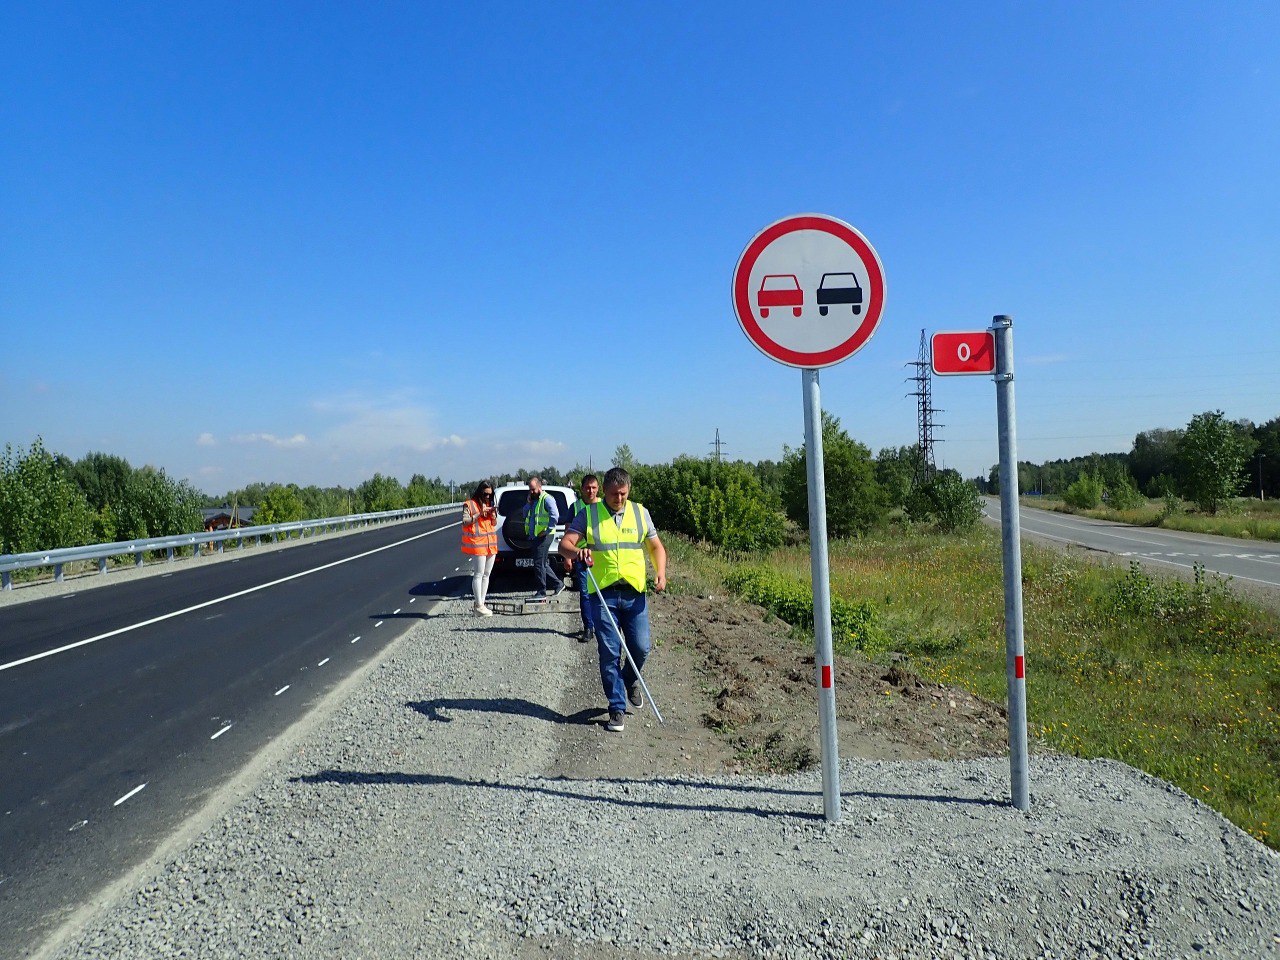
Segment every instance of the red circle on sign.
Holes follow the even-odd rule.
[[[875,332],[881,317],[885,296],[885,283],[883,269],[875,250],[857,230],[845,222],[820,214],[805,214],[786,218],[769,225],[753,238],[739,259],[733,275],[732,297],[735,313],[744,332],[754,345],[769,357],[787,365],[804,368],[826,367],[841,362],[861,349]],[[866,308],[862,321],[849,338],[829,349],[816,352],[800,352],[781,345],[768,336],[755,318],[751,305],[749,288],[751,272],[763,251],[782,235],[802,230],[816,230],[832,235],[847,244],[863,264],[869,278]]]

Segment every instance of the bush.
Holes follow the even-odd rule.
[[[761,606],[792,626],[814,632],[814,616],[812,591],[809,585],[767,570],[743,569],[731,573],[724,579],[728,588],[750,602]],[[854,603],[832,596],[831,611],[833,646],[842,652],[857,650],[870,654],[885,651],[889,646],[888,636],[878,622],[872,605],[865,601]]]
[[[1146,499],[1128,475],[1122,474],[1107,484],[1107,501],[1109,506],[1117,510],[1128,510],[1136,508],[1145,504]]]
[[[912,491],[904,506],[909,520],[918,521],[933,520],[938,530],[944,533],[951,533],[966,530],[974,526],[980,518],[982,509],[980,496],[975,486],[962,478],[953,470],[944,470],[936,475],[928,484]]]
[[[888,512],[887,495],[876,478],[875,465],[869,449],[851,438],[841,427],[837,418],[823,411],[822,426],[828,536],[833,539],[845,538],[865,533],[886,519]],[[807,530],[809,523],[806,451],[802,448],[788,451],[784,459],[785,477],[783,501],[788,517]]]
[[[21,553],[84,545],[92,542],[96,516],[81,490],[60,467],[55,457],[44,448],[41,438],[37,438],[26,452],[16,451],[7,444],[0,458],[0,553]]]
[[[758,551],[781,545],[783,538],[784,520],[777,500],[764,489],[757,475],[747,465],[679,457],[670,464],[636,466],[633,471],[633,496],[647,507],[660,529],[668,529],[732,552]]]
[[[1095,509],[1101,504],[1103,489],[1102,483],[1099,477],[1080,474],[1077,480],[1069,486],[1063,496],[1064,501],[1069,505],[1081,509]]]

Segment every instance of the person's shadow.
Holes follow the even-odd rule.
[[[583,725],[590,724],[608,712],[602,708],[584,708],[571,715],[567,715],[541,704],[518,698],[499,697],[495,698],[440,698],[428,701],[408,702],[408,706],[432,721],[451,723],[453,719],[446,711],[472,711],[508,714],[536,719],[554,723]]]

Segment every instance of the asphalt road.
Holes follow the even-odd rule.
[[[1272,589],[1280,588],[1280,544],[1166,530],[1157,528],[1135,527],[1089,518],[1023,507],[1019,513],[1022,534],[1065,543],[1071,543],[1127,558],[1190,570],[1198,563],[1203,565],[1206,571]],[[998,498],[986,498],[986,512],[994,521],[1000,519],[1000,506]]]
[[[26,957],[66,917],[106,884],[143,860],[215,790],[330,690],[420,617],[436,597],[463,591],[457,522],[453,513],[345,536],[78,593],[0,608],[0,957]]]

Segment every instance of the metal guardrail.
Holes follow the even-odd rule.
[[[97,560],[98,573],[108,573],[108,559],[115,556],[134,555],[136,567],[143,567],[147,553],[165,551],[170,562],[175,559],[175,550],[193,546],[198,556],[200,545],[217,544],[217,552],[222,553],[228,540],[238,540],[243,548],[245,540],[252,538],[259,543],[262,537],[296,533],[305,538],[309,532],[326,532],[331,528],[343,528],[417,516],[432,515],[458,509],[460,504],[450,503],[415,508],[249,527],[235,527],[221,530],[105,544],[89,545],[29,553],[0,555],[0,583],[4,590],[12,590],[12,571],[53,566],[55,582],[63,582],[63,565],[70,562]]]

